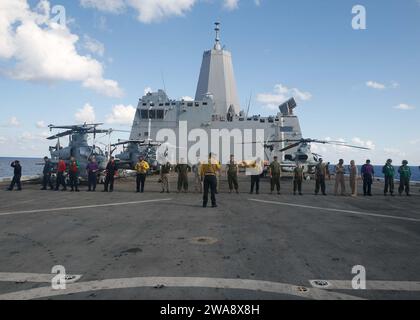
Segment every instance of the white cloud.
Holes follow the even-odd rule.
[[[180,99],[186,101],[194,101],[194,98],[193,98],[189,96],[184,96]]]
[[[396,89],[399,87],[399,83],[395,81],[393,81],[388,85],[379,82],[373,81],[367,81],[366,84],[367,87],[378,90],[392,89]]]
[[[394,148],[385,148],[383,149],[386,154],[390,156],[398,156],[405,157],[406,155],[406,153],[401,151],[400,149]]]
[[[125,10],[126,5],[124,0],[80,0],[80,3],[83,7],[88,8],[93,8],[97,9],[101,11],[115,13],[119,13]]]
[[[3,127],[18,127],[20,126],[20,122],[19,121],[17,118],[18,117],[12,116],[7,122],[3,124]]]
[[[372,140],[368,139],[362,139],[358,137],[354,137],[350,139],[336,138],[332,138],[328,137],[323,140],[328,141],[334,141],[345,142],[348,144],[363,147],[369,148],[372,150],[365,150],[353,148],[330,144],[323,145],[317,144],[311,144],[311,148],[312,152],[322,155],[323,159],[332,163],[333,164],[337,163],[340,158],[344,159],[347,165],[351,160],[355,160],[357,164],[361,164],[365,162],[365,160],[370,158],[375,164],[382,163],[384,157],[386,157],[383,151],[377,150],[376,145]]]
[[[84,36],[84,42],[83,47],[90,52],[94,54],[96,54],[101,57],[103,56],[105,52],[105,48],[104,44],[97,40],[90,37],[91,36],[85,35]]]
[[[144,23],[149,23],[158,22],[168,17],[175,16],[182,16],[187,12],[191,10],[197,0],[104,0],[80,0],[81,5],[84,7],[88,7],[97,9],[101,11],[118,14],[126,10],[128,7],[136,10],[138,14],[138,20]]]
[[[102,64],[89,56],[80,55],[75,47],[80,38],[71,32],[67,26],[63,26],[54,22],[50,19],[50,5],[48,1],[42,0],[36,8],[31,9],[26,0],[1,0],[0,5],[0,58],[8,59],[13,66],[4,73],[17,80],[54,82],[59,81],[74,81],[81,82],[84,87],[92,88],[101,93],[110,96],[121,96],[122,92],[117,82],[103,78],[104,69]]]
[[[46,128],[47,126],[44,121],[39,121],[37,122],[36,123],[36,127],[39,129]]]
[[[0,136],[0,144],[5,144],[7,142],[7,138],[6,138],[2,136]]]
[[[401,85],[397,82],[396,81],[392,81],[390,87],[394,89],[401,87],[399,86]]]
[[[238,8],[239,4],[239,0],[224,0],[224,7],[229,10],[234,10]]]
[[[378,82],[372,81],[368,81],[367,83],[366,81],[366,86],[371,88],[379,90],[383,90],[387,88],[386,87],[384,84]]]
[[[95,122],[96,117],[95,114],[94,107],[92,106],[88,103],[86,103],[83,108],[79,109],[76,113],[75,116],[75,120],[80,123],[91,123]]]
[[[144,95],[148,95],[146,94],[151,93],[153,92],[153,89],[150,87],[146,87],[144,90]]]
[[[375,150],[376,147],[373,141],[371,140],[363,140],[357,137],[355,137],[352,139],[352,143],[356,144],[357,146],[364,147],[368,148],[372,150]]]
[[[123,105],[117,105],[112,108],[112,113],[106,117],[106,122],[109,124],[128,125],[131,125],[133,122],[135,116],[136,110],[132,105],[125,106]]]
[[[308,92],[304,92],[297,88],[289,88],[281,84],[276,84],[274,88],[273,93],[262,93],[257,95],[257,101],[262,104],[266,107],[270,109],[277,109],[278,106],[293,96],[297,101],[307,101],[312,98],[312,94]]]
[[[412,110],[416,109],[415,106],[409,105],[403,103],[393,107],[394,109],[406,111]]]
[[[119,86],[118,82],[114,81],[115,80],[103,79],[102,77],[99,77],[95,78],[89,78],[84,81],[83,82],[83,87],[91,89],[99,93],[102,93],[110,97],[121,97],[123,94],[123,92]]]
[[[420,139],[414,139],[416,140],[411,140],[410,143],[412,145],[420,144]]]
[[[166,18],[174,16],[183,16],[192,9],[195,4],[199,2],[198,0],[80,0],[81,7],[92,8],[105,12],[119,14],[131,8],[137,11],[139,22],[148,23],[159,22]],[[230,10],[238,9],[240,0],[221,0],[225,9]],[[253,0],[256,6],[260,6],[260,0]]]

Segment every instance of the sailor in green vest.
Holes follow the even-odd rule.
[[[232,155],[231,154],[229,163],[227,165],[227,175],[230,193],[232,193],[233,189],[235,189],[236,193],[239,193],[238,188],[238,165],[235,160],[234,157],[234,155]]]
[[[274,155],[274,159],[272,163],[270,164],[269,169],[271,180],[271,193],[272,195],[275,187],[277,188],[277,192],[280,196],[280,185],[281,171],[281,167],[279,162],[278,161],[278,157]]]
[[[400,175],[400,179],[399,194],[401,196],[404,190],[406,192],[407,196],[410,196],[410,192],[409,194],[410,188],[411,170],[409,166],[408,165],[408,161],[404,160],[401,167],[400,167],[398,171]]]
[[[385,181],[384,192],[385,197],[389,191],[392,197],[394,194],[394,185],[395,169],[393,165],[392,164],[392,159],[388,159],[385,165],[383,166],[382,171],[384,175]]]

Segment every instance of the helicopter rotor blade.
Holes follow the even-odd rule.
[[[51,140],[52,140],[62,137],[70,135],[73,133],[73,130],[70,130],[60,133],[57,134],[49,137],[46,139]]]
[[[347,144],[343,143],[333,143],[327,142],[327,144],[335,145],[344,147],[360,149],[365,150],[371,150],[371,148],[364,147],[352,145]]]
[[[296,143],[295,143],[288,146],[280,150],[280,152],[283,152],[298,146],[302,143],[300,142]]]

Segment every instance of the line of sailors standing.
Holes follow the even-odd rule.
[[[194,181],[195,191],[203,193],[203,206],[206,207],[208,202],[208,192],[211,191],[211,200],[213,208],[217,206],[215,196],[218,192],[218,176],[220,175],[221,165],[214,155],[210,154],[207,162],[192,167],[183,160],[173,168],[178,175],[177,192],[188,192],[188,173],[192,171],[194,175]],[[73,192],[79,192],[79,176],[81,168],[76,158],[71,158],[68,166],[64,160],[58,161],[56,183],[54,187],[51,178],[55,165],[46,156],[43,171],[42,191],[48,188],[58,191],[62,187],[61,191],[66,191],[68,186]],[[330,179],[329,164],[320,159],[315,168],[315,195],[321,194],[326,195],[326,178]],[[247,168],[247,175],[251,175],[251,183],[250,194],[259,194],[260,186],[260,179],[263,169],[263,162],[258,158],[254,163]],[[375,174],[374,168],[368,159],[361,169],[360,176],[363,182],[363,196],[372,196],[372,186]],[[238,178],[239,166],[232,154],[226,168],[227,177],[230,193],[234,192],[239,193],[239,187]],[[396,172],[391,159],[388,159],[382,169],[384,177],[384,195],[394,195],[394,184]],[[148,171],[150,167],[142,155],[135,167],[136,175],[136,191],[143,194]],[[400,181],[398,192],[401,196],[404,192],[410,197],[410,188],[411,170],[408,165],[408,161],[404,160],[398,170]],[[346,189],[344,177],[347,171],[342,158],[335,167],[335,178],[334,195],[345,195]],[[271,185],[271,194],[276,190],[280,195],[281,166],[276,155],[268,168]],[[107,164],[103,192],[114,192],[114,178],[118,170],[116,160],[112,156]],[[96,190],[99,167],[94,157],[92,157],[86,167],[88,179],[88,191],[94,192]],[[297,163],[293,171],[293,194],[302,195],[302,183],[305,178],[303,164]],[[351,196],[357,196],[358,169],[353,159],[348,169]],[[20,162],[16,160],[11,165],[14,169],[14,176],[8,190],[13,190],[16,184],[18,190],[22,190],[21,184],[22,168]],[[160,181],[162,188],[162,193],[169,192],[169,175],[172,167],[169,162],[161,166]],[[67,172],[69,177],[69,184],[66,183],[66,176]]]

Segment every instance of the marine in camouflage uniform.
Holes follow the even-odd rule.
[[[293,186],[294,184],[293,191],[295,196],[296,194],[297,190],[298,191],[300,196],[301,194],[302,196],[302,184],[304,177],[304,166],[300,165],[302,164],[297,164],[296,168],[294,169],[294,173]]]
[[[234,159],[234,156],[232,155],[231,154],[230,161],[227,165],[227,175],[230,193],[232,193],[233,189],[235,189],[236,193],[239,193],[238,188],[238,165]]]
[[[278,158],[276,155],[274,158],[274,161],[271,163],[269,167],[271,179],[271,194],[273,193],[275,186],[277,189],[277,193],[280,194],[280,187],[281,167],[279,161],[278,163]]]
[[[315,170],[316,187],[315,188],[315,195],[319,195],[318,194],[321,188],[321,190],[323,195],[326,195],[326,187],[325,180],[327,173],[327,166],[323,161],[322,159],[319,159],[319,163],[316,165]]]
[[[188,172],[191,171],[191,167],[187,164],[181,163],[175,167],[175,172],[179,173],[178,174],[178,183],[177,188],[178,186],[178,192],[181,192],[183,188],[184,192],[188,192]]]
[[[169,176],[171,168],[171,164],[168,162],[164,165],[162,165],[161,170],[161,175],[160,180],[161,178],[162,189],[161,193],[164,193],[165,191],[168,193],[170,193],[169,188]]]
[[[192,167],[192,171],[194,174],[194,187],[196,192],[202,193],[203,191],[203,184],[201,180],[200,171],[200,167],[201,165],[199,161],[194,165]]]

